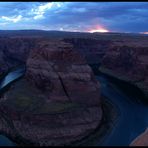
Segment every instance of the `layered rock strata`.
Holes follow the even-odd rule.
[[[124,80],[133,84],[142,90],[146,97],[147,99],[148,95],[148,48],[146,47],[137,47],[137,48],[125,46],[114,47],[108,50],[103,58],[103,60],[100,69],[103,72],[113,76],[122,80]]]
[[[0,101],[0,112],[2,116],[0,124],[0,130],[8,134],[12,138],[16,140],[18,136],[19,138],[18,143],[34,145],[46,146],[55,145],[66,145],[79,140],[94,131],[96,127],[100,125],[102,117],[101,101],[100,94],[100,84],[95,78],[91,69],[86,63],[85,59],[77,52],[73,50],[71,44],[66,43],[61,40],[44,40],[39,42],[37,48],[33,49],[30,53],[27,62],[27,70],[24,78],[20,80],[13,84],[9,90],[4,94]]]

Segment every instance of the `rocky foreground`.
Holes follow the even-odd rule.
[[[38,145],[42,146],[59,145],[67,145],[78,140],[79,140],[89,134],[101,123],[102,115],[100,92],[100,84],[95,78],[91,69],[86,63],[85,59],[77,52],[72,49],[72,45],[59,40],[45,39],[39,42],[38,42],[36,47],[30,51],[26,61],[26,65],[27,69],[24,78],[14,83],[6,93],[1,97],[0,102],[0,131],[15,140],[18,144],[29,145]]]
[[[143,133],[134,140],[130,145],[131,146],[148,146],[148,129],[146,129]]]

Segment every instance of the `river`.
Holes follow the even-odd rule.
[[[110,134],[106,137],[102,144],[102,146],[128,146],[131,142],[132,141],[148,127],[148,106],[141,102],[133,101],[134,100],[140,100],[140,98],[131,98],[134,96],[128,96],[120,89],[114,84],[110,82],[111,81],[104,76],[102,74],[101,76],[97,76],[97,78],[100,82],[101,84],[101,91],[104,96],[105,96],[114,104],[119,107],[120,116],[119,116],[115,126],[112,130]]]
[[[22,68],[15,70],[9,73],[1,80],[0,81],[0,92],[2,92],[4,88],[5,88],[9,85],[14,81],[15,81],[24,75],[25,69],[25,67],[22,67]],[[0,146],[16,146],[11,140],[6,137],[7,136],[0,135]]]
[[[100,75],[96,78],[100,81],[101,85],[101,90],[102,94],[108,98],[111,102],[117,106],[120,113],[120,115],[114,127],[111,131],[105,138],[102,144],[102,146],[128,146],[131,142],[134,139],[146,129],[148,125],[148,106],[136,101],[133,101],[134,99],[137,100],[136,98],[131,98],[131,96],[126,95],[122,90],[118,88],[118,86],[111,82],[109,79],[102,75]],[[23,76],[25,71],[25,67],[20,69],[16,70],[9,73],[1,80],[0,85],[0,90],[1,90],[9,85],[9,84]],[[14,146],[13,142],[6,137],[1,135],[0,136],[0,146]],[[97,144],[95,145],[101,145],[99,144],[95,143]]]
[[[22,68],[15,70],[7,74],[0,82],[0,89],[2,89],[6,87],[12,82],[23,76],[25,71],[25,67],[22,67]]]

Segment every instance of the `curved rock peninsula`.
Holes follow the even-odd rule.
[[[42,146],[61,145],[68,145],[73,142],[79,140],[92,132],[101,123],[102,115],[100,91],[100,84],[95,78],[91,69],[86,63],[85,59],[77,52],[72,49],[72,45],[64,42],[61,40],[54,40],[44,39],[38,43],[36,47],[30,52],[26,63],[27,67],[25,77],[15,82],[1,98],[0,101],[0,112],[1,116],[0,121],[0,131],[8,135],[13,139],[16,143],[24,145],[38,145]]]
[[[0,31],[0,79],[10,71],[12,71],[22,65],[26,65],[26,72],[23,78],[16,81],[9,86],[0,97],[0,133],[7,136],[16,143],[22,145],[48,146],[53,145],[69,145],[76,141],[84,138],[95,130],[102,122],[104,116],[102,98],[101,99],[102,92],[107,94],[107,96],[112,95],[111,99],[115,100],[120,103],[122,108],[126,110],[123,101],[124,97],[118,95],[103,83],[99,79],[99,82],[96,80],[92,71],[88,64],[97,69],[102,62],[100,71],[122,80],[129,82],[139,87],[147,97],[148,79],[147,80],[148,69],[148,63],[147,58],[148,36],[132,34],[112,33],[83,33],[61,32],[55,31],[19,30],[17,31]],[[131,142],[127,135],[126,131],[122,129],[126,136],[122,142],[123,143],[128,141],[128,145]],[[142,129],[138,123],[134,128],[138,128],[138,136]],[[110,140],[112,144],[118,144],[115,137],[111,137],[115,140]],[[146,116],[142,109],[138,108],[143,115]],[[116,127],[117,136],[121,134]],[[100,82],[103,87],[103,92],[100,88]],[[8,84],[4,79],[3,84]],[[128,125],[132,127],[133,122],[129,124]],[[125,118],[123,118],[122,125],[125,121]],[[132,111],[129,115],[135,114]],[[143,127],[147,126],[146,122]],[[138,117],[142,118],[138,113]],[[134,96],[133,100],[137,98]],[[132,132],[130,129],[128,133]],[[128,102],[125,103],[129,106]]]

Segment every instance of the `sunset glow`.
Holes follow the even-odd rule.
[[[96,26],[98,27],[94,27],[97,29],[92,29],[88,31],[91,33],[97,32],[106,33],[104,32],[108,32],[110,31],[106,29],[101,26]]]
[[[148,34],[148,32],[143,32],[143,34]]]
[[[95,29],[97,30],[93,30],[89,31],[92,33],[97,32],[103,32],[101,33],[106,32],[110,32],[108,30],[104,29]]]
[[[29,30],[33,29],[42,30],[58,30],[62,31],[81,32],[87,32],[92,33],[96,32],[101,33],[116,32],[133,33],[148,34],[148,23],[147,19],[148,7],[148,2],[103,2],[105,3],[99,2],[43,2],[30,2],[32,3],[24,2],[0,2],[0,24],[1,30]]]

